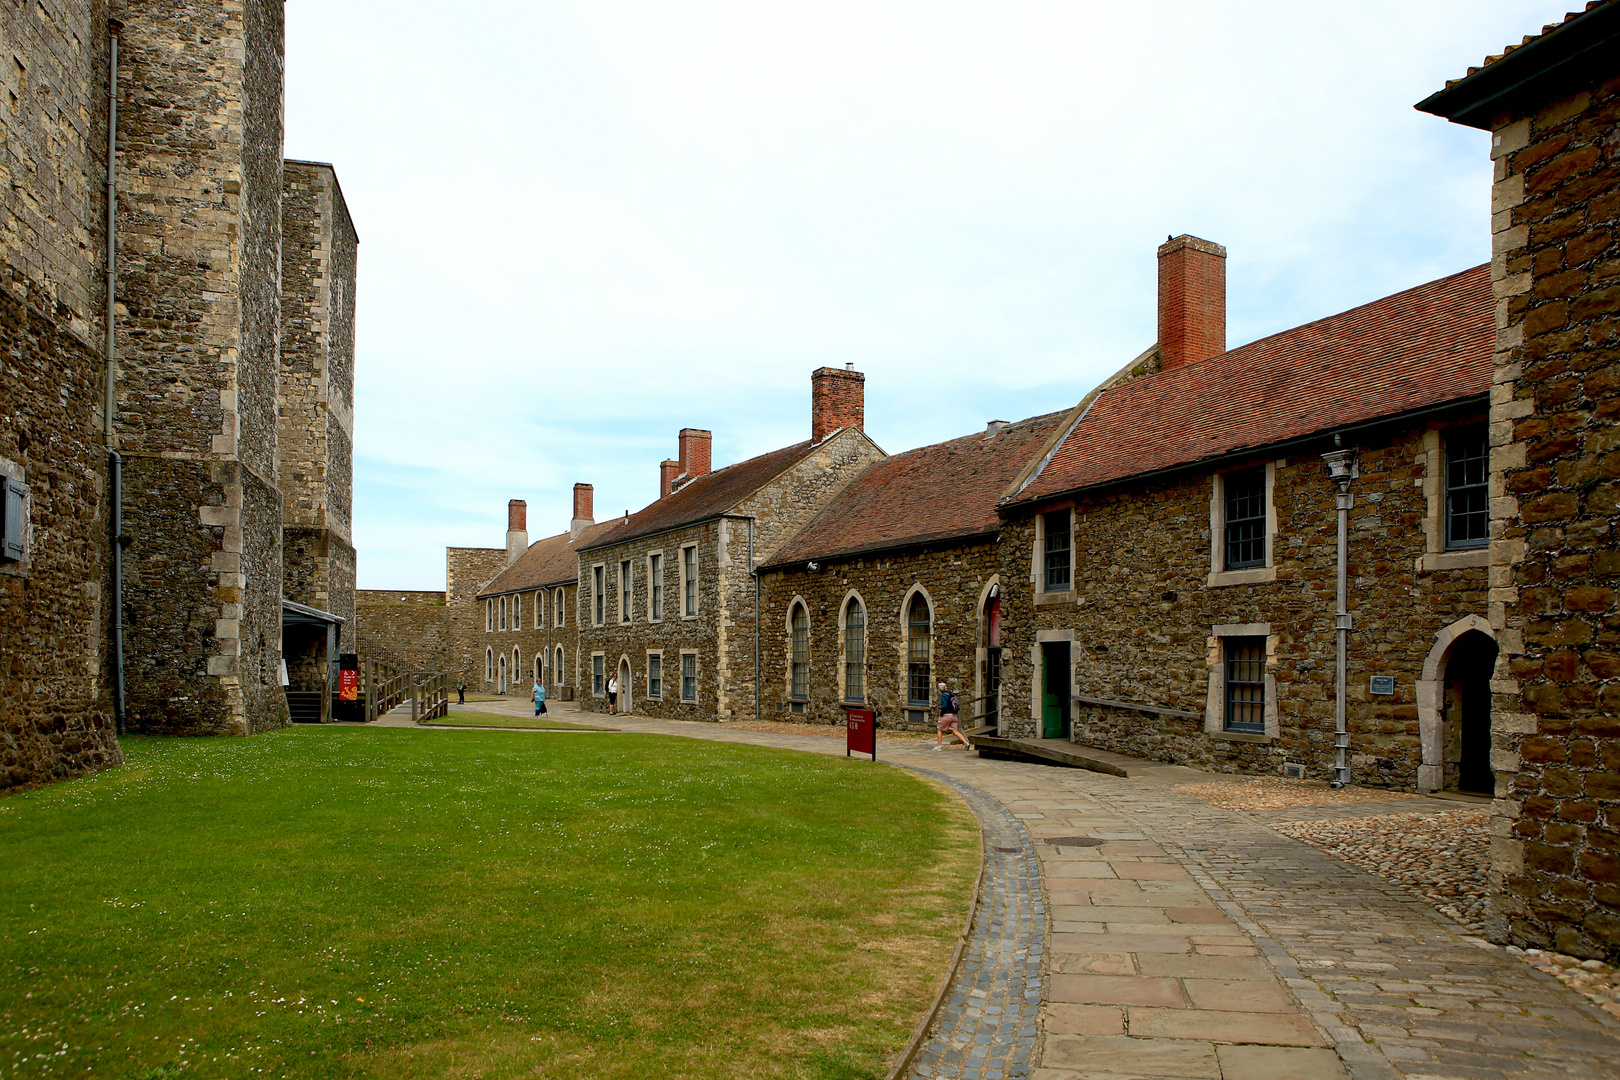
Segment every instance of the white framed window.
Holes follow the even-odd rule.
[[[1207,583],[1211,587],[1250,584],[1274,581],[1276,576],[1273,554],[1277,523],[1274,495],[1276,469],[1287,464],[1282,460],[1212,474],[1210,510],[1211,568]]]
[[[591,659],[592,683],[592,694],[597,697],[604,696],[605,655],[601,653],[593,653]]]
[[[487,646],[486,651],[485,682],[493,682],[495,675],[495,665],[493,649]]]
[[[698,655],[694,652],[681,652],[681,701],[686,702],[696,702],[698,694]]]
[[[652,552],[647,557],[648,605],[649,621],[661,621],[663,617],[663,552]]]
[[[493,632],[495,624],[494,621],[494,602],[493,598],[486,598],[486,632]]]
[[[498,599],[498,607],[499,631],[505,631],[508,627],[508,611],[507,598],[503,596]]]
[[[534,593],[533,604],[533,617],[535,629],[543,629],[547,624],[547,619],[545,607],[545,591],[538,590]]]
[[[560,645],[555,648],[554,664],[552,670],[552,678],[554,683],[561,685],[563,681],[566,669],[565,664],[565,649]]]
[[[680,573],[682,594],[682,616],[686,618],[696,617],[698,609],[697,547],[692,545],[681,548],[681,569]]]
[[[1208,689],[1205,714],[1205,733],[1216,738],[1247,741],[1268,741],[1280,735],[1276,681],[1272,673],[1275,663],[1276,639],[1268,623],[1220,624],[1212,626],[1208,640]]]
[[[620,623],[628,623],[632,621],[632,587],[631,560],[622,560],[619,566],[619,591]]]
[[[1042,551],[1042,592],[1067,592],[1073,589],[1072,560],[1072,512],[1066,508],[1042,514],[1044,525]]]
[[[553,601],[554,607],[555,625],[560,628],[565,625],[566,603],[565,588],[557,588],[554,593]]]
[[[592,589],[593,625],[600,626],[605,623],[605,566],[597,563],[592,569]]]
[[[512,598],[512,628],[514,631],[522,629],[522,607],[521,594],[514,594]]]
[[[647,697],[655,699],[662,699],[662,651],[647,652]]]
[[[1489,566],[1488,537],[1489,449],[1485,426],[1472,423],[1454,427],[1425,431],[1422,442],[1425,547],[1425,552],[1414,561],[1419,572]]]

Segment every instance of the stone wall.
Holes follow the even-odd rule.
[[[964,727],[972,726],[979,708],[972,701],[988,692],[982,674],[982,605],[990,586],[998,581],[1000,555],[994,542],[872,553],[854,560],[819,560],[820,571],[796,569],[765,574],[762,626],[762,678],[765,716],[827,724],[842,723],[846,705],[877,709],[879,726],[896,727],[907,723],[907,711],[921,713],[912,720],[932,725],[938,719],[937,688],[931,691],[929,704],[918,706],[909,701],[909,613],[912,596],[920,590],[931,607],[930,686],[944,679],[962,699]],[[843,613],[851,597],[858,597],[866,609],[865,705],[845,701]],[[809,622],[809,674],[807,695],[801,704],[792,699],[792,649],[790,611],[797,602],[803,602]]]
[[[439,671],[448,667],[448,622],[445,593],[429,591],[357,590],[356,595],[356,616],[355,633],[358,653],[362,661],[373,660],[413,671]]]
[[[151,730],[248,733],[283,723],[286,710],[276,674],[280,658],[281,510],[276,461],[280,260],[282,8],[278,0],[243,0],[210,8],[163,0],[125,0],[115,13],[125,22],[120,105],[118,444],[129,461],[124,514],[132,544],[127,553],[131,720]]]
[[[484,667],[484,606],[477,594],[508,565],[506,549],[462,548],[446,548],[446,584],[447,666],[452,678],[465,678],[469,687],[482,686]]]
[[[1199,472],[1129,485],[1074,502],[1074,588],[1068,592],[1037,592],[1037,521],[1028,514],[1005,521],[1001,537],[1004,731],[1028,737],[1037,731],[1039,641],[1070,641],[1073,696],[1167,710],[1150,712],[1077,702],[1072,707],[1073,737],[1080,742],[1128,754],[1227,772],[1276,772],[1286,762],[1302,764],[1308,777],[1331,779],[1335,652],[1336,490],[1320,457],[1327,444],[1268,462],[1273,468],[1271,566],[1259,571],[1212,573],[1212,475]],[[1446,631],[1485,625],[1485,552],[1436,553],[1430,522],[1438,512],[1441,422],[1369,434],[1361,440],[1349,529],[1349,608],[1355,617],[1348,655],[1347,705],[1355,783],[1416,788],[1425,734],[1436,746],[1438,714],[1419,699],[1427,663]],[[1217,627],[1255,626],[1269,639],[1266,674],[1274,684],[1275,728],[1262,735],[1206,731],[1213,673],[1220,665]],[[1394,676],[1394,694],[1370,694],[1369,675]],[[1459,414],[1455,423],[1483,420],[1482,414]]]
[[[496,658],[505,657],[509,672],[507,694],[528,698],[532,691],[535,656],[544,656],[543,675],[549,692],[555,700],[563,697],[565,687],[573,687],[578,697],[577,666],[578,656],[577,585],[569,583],[486,598],[497,603],[504,599],[510,607],[514,595],[522,598],[521,627],[513,630],[509,617],[507,628],[501,629],[498,614],[494,621],[496,629],[485,632],[486,621],[480,621],[475,646],[479,660],[477,678],[468,675],[468,685],[486,693],[498,693],[499,667],[496,663],[490,676],[491,662]],[[562,593],[563,626],[555,625],[556,596],[559,589]],[[564,652],[563,666],[558,670],[555,651],[560,647]],[[513,650],[518,652],[519,658],[514,665]],[[537,597],[540,605],[537,619]]]
[[[1497,389],[1491,410],[1493,507],[1491,620],[1503,644],[1497,672],[1493,764],[1499,778],[1492,842],[1493,903],[1486,924],[1492,938],[1588,956],[1620,955],[1620,672],[1620,451],[1620,138],[1620,78],[1561,99],[1529,115],[1501,117],[1493,135],[1493,285],[1498,301]]]

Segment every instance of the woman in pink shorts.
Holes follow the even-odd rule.
[[[960,726],[959,709],[959,701],[956,694],[948,690],[945,681],[939,682],[941,714],[938,721],[935,751],[943,750],[943,740],[948,732],[953,735],[966,747],[971,749],[971,743],[962,733]]]

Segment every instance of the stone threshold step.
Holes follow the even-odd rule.
[[[1053,763],[1128,778],[1201,775],[1198,770],[1141,759],[1060,739],[1005,738],[989,733],[990,728],[968,733],[982,757],[1009,757]]]

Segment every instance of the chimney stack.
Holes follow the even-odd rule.
[[[1158,248],[1158,342],[1162,371],[1203,360],[1225,352],[1225,271],[1226,249],[1220,245],[1184,234],[1170,239]]]
[[[847,363],[844,369],[825,367],[817,369],[812,373],[812,443],[818,443],[836,431],[846,427],[862,428],[864,423],[864,374],[855,371],[853,363]]]
[[[594,524],[593,509],[593,485],[577,482],[574,486],[573,503],[573,517],[570,524],[570,540],[576,538],[585,529]]]
[[[685,428],[679,432],[679,472],[688,482],[711,472],[712,433],[708,430]]]
[[[677,460],[667,459],[660,463],[660,476],[659,497],[664,498],[674,490],[674,483],[680,472],[680,464]]]
[[[513,499],[509,501],[508,508],[507,553],[507,566],[513,565],[529,547],[526,525],[526,501]]]

